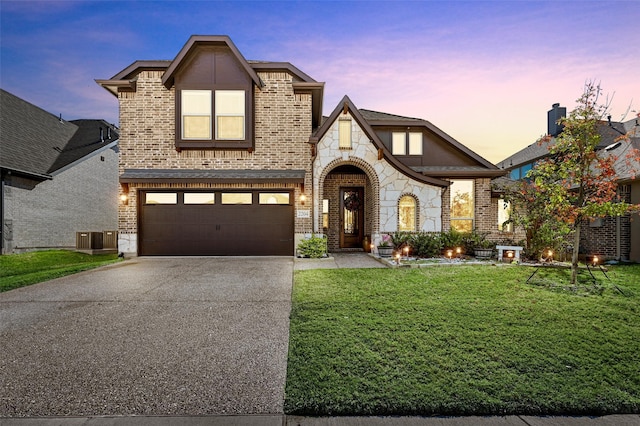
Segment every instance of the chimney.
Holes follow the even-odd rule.
[[[566,117],[566,107],[560,107],[560,103],[554,103],[551,110],[548,111],[548,135],[555,137],[561,133],[563,129],[563,126],[557,123],[559,119]]]

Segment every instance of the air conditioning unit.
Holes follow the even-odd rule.
[[[76,232],[76,249],[83,249],[87,250],[94,249],[103,249],[103,232]]]
[[[106,249],[117,249],[117,240],[118,232],[116,231],[103,231],[103,248]]]

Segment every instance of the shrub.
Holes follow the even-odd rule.
[[[315,258],[320,258],[324,256],[327,252],[327,248],[326,239],[324,235],[319,236],[313,236],[307,239],[302,240],[298,245],[297,249],[300,256],[304,257]]]

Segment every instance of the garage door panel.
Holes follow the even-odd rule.
[[[139,224],[141,241],[140,255],[293,255],[294,207],[286,205],[234,205],[212,204],[202,205],[179,204],[175,205],[141,205]]]

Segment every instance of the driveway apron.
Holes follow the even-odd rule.
[[[0,417],[27,416],[270,414],[283,412],[292,281],[293,259],[285,257],[223,258],[141,258],[0,294]]]

